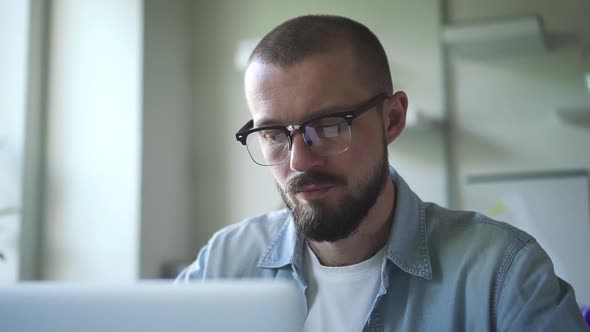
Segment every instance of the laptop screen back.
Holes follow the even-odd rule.
[[[178,285],[155,283],[128,285],[78,285],[47,283],[33,284],[24,284],[8,287],[0,287],[0,331],[23,332],[72,332],[76,331],[97,332],[120,332],[139,331],[143,332],[178,331],[255,331],[259,332],[284,331],[301,331],[304,319],[302,294],[294,285],[277,282],[245,281],[224,281]]]

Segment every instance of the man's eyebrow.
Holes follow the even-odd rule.
[[[253,124],[253,128],[264,127],[277,125],[281,125],[276,121],[271,119],[263,118],[261,118],[261,119],[257,121],[255,120]]]
[[[270,126],[281,126],[286,125],[299,124],[311,119],[313,119],[327,114],[343,112],[355,110],[354,109],[359,106],[354,105],[352,106],[339,106],[329,107],[317,110],[312,112],[311,115],[302,120],[295,123],[290,123],[286,124],[283,122],[268,118],[262,118],[257,121],[254,121],[254,128]]]

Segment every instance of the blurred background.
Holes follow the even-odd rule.
[[[292,17],[308,13],[337,14],[358,20],[377,34],[389,55],[395,89],[405,90],[411,99],[408,128],[390,147],[390,162],[423,200],[454,208],[485,208],[493,216],[519,216],[536,210],[517,200],[499,198],[492,203],[470,203],[472,185],[514,179],[574,179],[577,187],[556,194],[553,183],[532,191],[548,193],[541,206],[578,201],[548,222],[571,233],[560,237],[556,246],[569,246],[574,265],[586,266],[590,245],[590,221],[588,217],[588,171],[590,163],[590,4],[588,0],[525,0],[521,1],[451,0],[427,1],[397,0],[354,1],[188,0],[0,0],[0,282],[9,283],[21,280],[127,281],[169,277],[195,258],[199,250],[218,228],[276,208],[282,204],[268,169],[255,165],[233,135],[249,118],[242,85],[244,63],[257,41],[274,26]],[[578,285],[589,279],[585,271],[573,271]],[[590,293],[585,290],[584,298],[590,303]]]

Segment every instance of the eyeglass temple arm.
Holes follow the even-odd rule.
[[[249,120],[242,128],[241,127],[235,135],[237,141],[241,142],[242,145],[246,145],[246,138],[247,136],[242,133],[252,128],[253,126],[253,120]]]

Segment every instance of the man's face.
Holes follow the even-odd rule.
[[[356,230],[368,211],[374,204],[388,178],[387,147],[383,116],[379,105],[354,120],[351,127],[352,139],[348,150],[338,155],[325,157],[314,155],[304,143],[301,133],[294,132],[290,158],[282,164],[270,167],[278,188],[286,204],[292,212],[300,234],[313,241],[336,241],[347,237]],[[264,124],[286,125],[297,124],[321,114],[351,110],[383,91],[372,91],[361,84],[360,69],[352,52],[347,49],[313,55],[296,64],[285,69],[272,65],[254,62],[247,68],[245,84],[247,99],[255,128]]]

